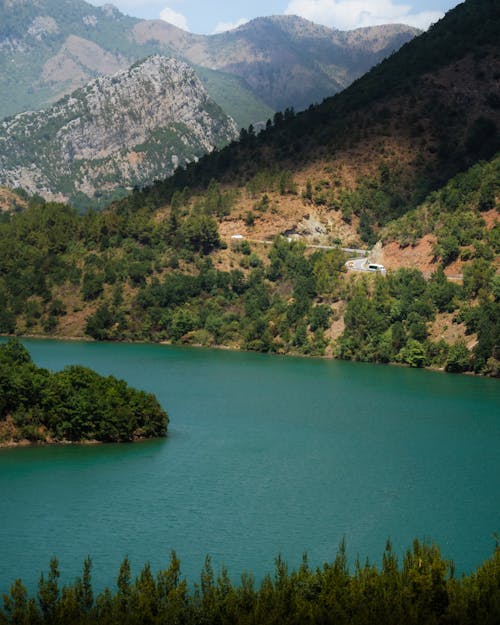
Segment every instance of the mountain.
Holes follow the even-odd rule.
[[[98,76],[115,73],[148,56],[159,53],[168,56],[172,56],[170,49],[164,45],[137,43],[133,34],[134,26],[141,21],[124,15],[111,5],[96,7],[81,0],[38,0],[31,2],[20,0],[7,0],[0,5],[0,118],[27,110],[43,108]],[[234,90],[235,107],[227,112],[235,115],[238,122],[246,125],[258,119],[267,119],[272,112],[243,85]],[[222,74],[210,86],[214,86],[213,95],[227,90],[228,77]],[[240,103],[242,110],[241,120],[238,116]]]
[[[341,90],[373,66],[419,33],[417,29],[402,25],[390,25],[357,29],[353,31],[343,32],[318,25],[297,16],[274,16],[254,19],[234,30],[207,37],[185,33],[174,26],[161,21],[143,21],[134,26],[135,41],[145,44],[157,43],[168,47],[174,53],[199,66],[211,68],[241,77],[254,94],[275,110],[282,110],[292,106],[300,110]]]
[[[70,200],[80,205],[88,204],[88,198],[93,198],[94,205],[111,197],[124,194],[126,190],[172,172],[178,165],[197,158],[238,136],[236,126],[211,99],[190,67],[174,59],[155,56],[113,75],[96,79],[44,111],[18,114],[0,124],[0,182],[13,188],[20,187],[29,192],[60,200]]]
[[[492,0],[476,0],[459,5],[428,31],[407,44],[339,94],[298,114],[291,112],[275,115],[273,123],[256,137],[244,132],[241,140],[189,167],[150,190],[149,197],[157,195],[158,204],[167,201],[177,189],[207,186],[213,178],[224,184],[246,184],[278,169],[291,171],[307,190],[308,200],[327,222],[334,215],[341,215],[342,221],[355,226],[360,237],[367,243],[376,242],[380,227],[418,205],[430,191],[443,185],[452,177],[483,158],[489,158],[500,149],[500,90],[498,76],[500,6]]]
[[[4,0],[0,5],[0,117],[43,107],[100,75],[114,73],[145,57],[154,54],[177,57],[194,65],[213,99],[243,127],[269,118],[275,110],[291,107],[303,108],[338,91],[419,32],[406,26],[382,26],[341,33],[292,16],[261,18],[230,32],[209,36],[190,34],[160,20],[145,21],[122,15],[114,6],[95,7],[81,0]]]
[[[393,362],[500,376],[500,219],[499,157],[500,97],[498,75],[500,7],[494,0],[467,0],[434,26],[337,95],[301,113],[278,113],[258,136],[250,128],[236,141],[186,166],[171,177],[116,202],[103,211],[79,217],[70,207],[52,203],[30,207],[0,225],[0,332],[87,336],[100,340],[141,340],[229,346],[260,351],[329,356],[375,362]],[[368,248],[370,260],[387,264],[387,273],[348,271],[342,248]]]

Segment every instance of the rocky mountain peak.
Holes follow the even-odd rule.
[[[127,145],[136,145],[145,142],[149,134],[171,122],[189,127],[201,147],[208,152],[216,145],[226,141],[236,135],[236,127],[231,120],[227,120],[228,133],[223,137],[217,136],[218,128],[213,126],[211,117],[206,108],[210,101],[200,81],[191,67],[176,59],[155,55],[127,69],[110,76],[104,76],[96,79],[70,97],[67,103],[55,107],[55,111],[62,108],[65,115],[68,107],[78,110],[85,109],[86,115],[79,115],[57,133],[71,143],[70,157],[88,159],[105,157]]]
[[[171,174],[178,165],[193,160],[236,137],[237,127],[209,97],[193,69],[179,60],[156,55],[112,75],[99,77],[44,111],[19,114],[0,125],[0,179],[12,187],[21,187],[48,197],[63,198],[73,200],[78,192],[92,198],[97,188],[105,193],[150,182],[155,178]]]
[[[118,8],[114,5],[110,3],[105,3],[101,8],[101,9],[107,17],[115,17],[120,15],[120,12]]]

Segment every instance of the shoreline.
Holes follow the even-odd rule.
[[[70,441],[66,440],[60,441],[31,441],[28,439],[23,439],[16,441],[12,439],[8,441],[0,441],[0,449],[11,449],[23,447],[37,447],[60,446],[85,445],[94,445],[105,444],[100,441],[94,440]]]
[[[142,443],[143,442],[164,440],[169,437],[167,435],[163,437],[150,437],[152,438],[140,437],[131,440],[121,441],[101,441],[94,439],[89,439],[78,441],[63,440],[59,441],[31,441],[27,439],[22,439],[18,441],[11,440],[7,441],[0,441],[0,450],[5,449],[31,448],[38,447],[60,447],[83,446],[117,445]]]
[[[356,363],[368,364],[380,366],[391,366],[412,369],[408,364],[396,362],[370,362],[355,360],[347,360],[339,358],[334,355],[312,355],[296,353],[262,352],[235,347],[228,345],[216,344],[207,346],[199,343],[173,343],[169,341],[153,341],[126,339],[122,340],[105,340],[99,341],[87,336],[54,336],[35,334],[10,334],[0,333],[0,337],[10,338],[44,340],[67,341],[81,342],[99,344],[157,345],[166,346],[226,351],[242,353],[248,353],[263,354],[271,356],[277,356],[318,360],[338,361]],[[454,375],[463,375],[480,378],[496,379],[495,376],[488,376],[479,374],[472,371],[458,372],[447,372],[444,367],[426,366],[421,367],[412,367],[416,370],[424,370],[439,373]]]

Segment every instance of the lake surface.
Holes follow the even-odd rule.
[[[176,550],[189,581],[197,581],[206,553],[211,555],[216,573],[223,562],[235,581],[245,569],[260,578],[272,570],[278,552],[294,567],[306,550],[313,566],[334,558],[339,543],[345,535],[349,555],[379,562],[388,536],[401,555],[415,537],[436,540],[446,557],[454,559],[458,571],[469,572],[493,552],[493,532],[500,531],[500,388],[498,381],[391,367],[162,346],[25,340],[36,363],[54,370],[77,363],[123,378],[135,386],[155,393],[172,418],[166,441],[104,446],[25,448],[0,451],[0,594],[18,576],[32,589],[53,554],[59,558],[64,581],[75,578],[86,555],[92,556],[96,586],[113,585],[122,556],[129,554],[135,574],[147,560],[156,569],[167,566],[171,549]]]

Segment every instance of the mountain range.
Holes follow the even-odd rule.
[[[158,202],[166,201],[176,189],[206,185],[214,178],[224,184],[242,183],[278,167],[292,171],[304,185],[308,178],[312,187],[311,198],[316,197],[318,209],[323,212],[343,210],[347,216],[351,206],[354,220],[358,217],[362,223],[363,237],[372,243],[379,227],[416,206],[431,191],[445,184],[451,177],[482,159],[492,157],[500,147],[500,90],[498,66],[498,28],[500,9],[493,0],[475,0],[458,6],[442,20],[374,68],[343,91],[300,113],[275,116],[274,123],[255,137],[243,136],[241,141],[194,164],[152,189],[150,193],[159,193]],[[380,185],[372,185],[382,170],[386,181],[385,198],[380,195]],[[352,196],[361,188],[363,198]]]
[[[108,4],[100,9],[80,0],[9,0],[0,6],[0,88],[0,115],[3,97],[4,113],[45,104],[44,110],[12,114],[0,124],[0,184],[22,189],[45,198],[69,201],[80,208],[100,207],[131,190],[172,174],[174,169],[237,138],[234,122],[255,122],[260,130],[280,106],[290,113],[339,90],[418,32],[405,26],[391,25],[344,32],[333,30],[294,16],[259,18],[229,32],[213,36],[193,35],[161,20],[144,21],[125,16]]]
[[[37,202],[0,224],[0,331],[115,340],[141,340],[229,346],[260,351],[333,356],[356,360],[399,363],[500,376],[500,110],[499,57],[500,6],[495,0],[466,0],[423,34],[411,41],[340,93],[304,111],[277,113],[261,132],[241,131],[239,140],[187,164],[168,178],[136,191],[103,210],[80,217],[69,206]],[[365,248],[371,263],[383,264],[388,273],[348,271],[342,248]]]
[[[152,54],[174,57],[192,64],[213,99],[242,127],[267,119],[276,111],[291,107],[301,109],[342,89],[386,56],[414,37],[420,31],[403,25],[376,26],[345,32],[330,29],[293,16],[259,18],[229,32],[208,36],[191,34],[160,20],[141,20],[123,15],[112,4],[97,8],[81,0],[6,0],[0,4],[0,118],[27,110],[44,107],[100,75],[112,74]]]

